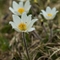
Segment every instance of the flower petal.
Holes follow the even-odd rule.
[[[32,15],[27,16],[26,12],[25,14],[24,12],[22,15],[22,22],[26,23],[28,27],[30,25],[28,24],[32,25],[30,24],[31,22],[31,17]]]
[[[14,10],[16,10],[20,7],[19,6],[14,0],[13,2],[13,6]]]
[[[33,25],[38,19],[34,19],[29,23],[28,28],[28,29],[32,27]]]
[[[22,14],[22,22],[26,22],[27,18],[27,13],[25,12],[23,13]]]
[[[19,2],[19,7],[23,7],[23,2]]]
[[[52,10],[53,11],[55,12],[56,10],[55,6]]]
[[[21,23],[21,21],[20,17],[16,15],[12,15],[14,23],[17,25]]]
[[[8,23],[12,25],[12,28],[16,28],[16,24],[15,26],[14,22],[11,21]]]
[[[32,18],[31,16],[33,15],[29,15],[26,20],[26,22],[30,22]]]
[[[46,10],[47,13],[50,13],[51,12],[51,8],[49,7],[47,7]]]
[[[24,6],[25,10],[25,11],[29,11],[30,7],[31,8],[30,2],[31,1],[27,0]]]
[[[59,11],[56,11],[57,14]]]
[[[47,18],[47,14],[44,10],[40,10],[42,11],[42,15],[46,18]]]
[[[12,13],[15,13],[13,9],[14,8],[9,7],[9,11],[10,9]]]
[[[56,13],[56,8],[54,7],[51,12],[53,15]]]
[[[27,32],[30,32],[36,29],[34,28],[30,28],[30,30],[29,28]]]
[[[55,16],[58,12],[58,10],[57,12],[55,6],[52,10],[52,14]]]
[[[16,15],[20,15],[20,13],[16,11],[14,11],[14,9],[10,7],[9,6],[9,10],[12,10],[10,11]]]
[[[46,15],[47,14],[44,10],[40,10],[43,12],[40,14],[45,14]]]
[[[15,23],[10,21],[9,24],[11,24],[13,29],[14,29],[18,32],[20,32],[20,31],[15,24]]]

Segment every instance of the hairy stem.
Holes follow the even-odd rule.
[[[50,30],[49,41],[50,43],[52,41],[53,35],[53,27],[52,29],[53,24],[52,20],[50,21],[49,22],[49,26]]]
[[[23,31],[22,36],[23,40],[26,51],[28,59],[29,60],[30,60],[30,59],[27,47],[25,36],[25,33]]]

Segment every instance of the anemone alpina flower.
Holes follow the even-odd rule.
[[[33,26],[33,24],[38,20],[36,19],[30,19],[32,18],[31,15],[27,16],[28,15],[24,12],[21,16],[21,19],[20,17],[16,15],[12,15],[13,19],[13,23],[12,21],[8,22],[12,25],[12,28],[16,30],[18,32],[29,32],[35,30],[35,28],[31,26]]]
[[[18,3],[17,4],[14,0],[13,3],[13,8],[11,7],[9,7],[9,10],[11,10],[11,12],[17,15],[22,15],[23,11],[24,12],[28,13],[30,8],[31,7],[30,2],[31,1],[27,0],[24,5],[22,1]]]
[[[57,12],[55,7],[51,9],[52,8],[48,7],[47,6],[46,11],[42,10],[41,9],[42,13],[39,13],[43,15],[46,20],[50,20],[54,19],[58,11]]]

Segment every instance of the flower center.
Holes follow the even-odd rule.
[[[50,17],[53,15],[50,13],[46,14]]]
[[[27,28],[26,24],[24,23],[20,23],[18,26],[18,27],[21,31],[25,31]]]
[[[18,12],[21,14],[25,11],[24,8],[20,8],[19,7]]]

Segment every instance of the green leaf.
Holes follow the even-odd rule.
[[[9,50],[9,44],[7,39],[3,37],[0,37],[0,48],[2,51],[6,51]]]

